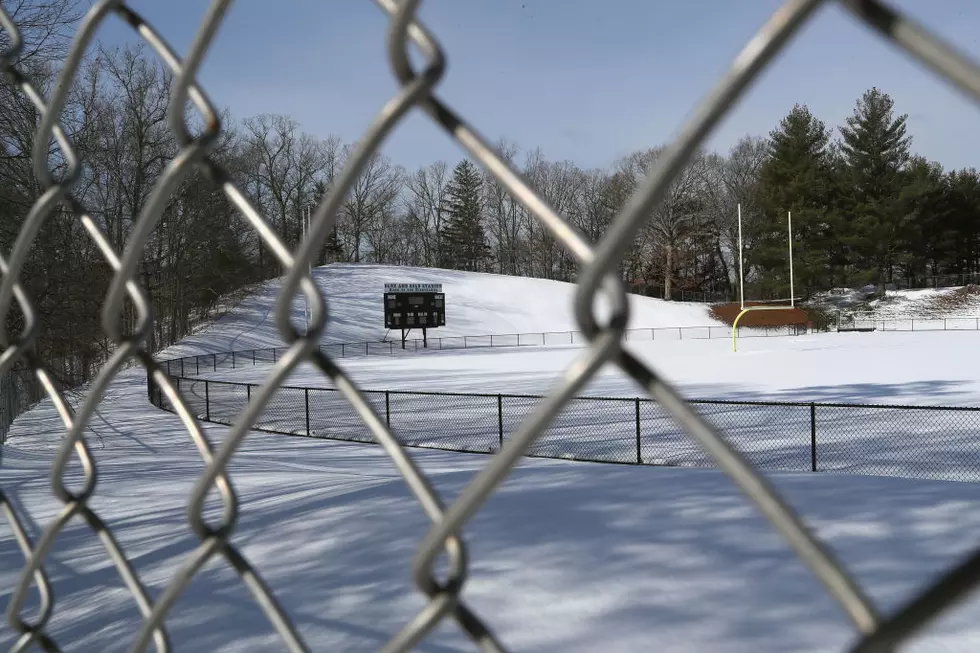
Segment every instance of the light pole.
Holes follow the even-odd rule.
[[[313,205],[309,204],[304,207],[302,214],[302,240],[304,243],[309,233]],[[309,299],[304,293],[304,302],[305,304],[304,313],[306,329],[306,334],[309,334],[310,329],[311,313]],[[312,271],[313,265],[311,260],[308,267],[308,272],[312,282]]]

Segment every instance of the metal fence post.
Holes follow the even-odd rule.
[[[390,426],[390,393],[387,389],[385,392],[385,403],[386,425]]]
[[[232,359],[232,368],[235,369],[236,367],[236,356],[235,351],[231,351]]]
[[[635,417],[636,439],[636,460],[637,464],[642,464],[641,441],[640,410],[640,398],[635,398]]]
[[[498,421],[499,448],[503,448],[503,425],[502,402],[502,395],[498,394],[497,397]]]
[[[251,386],[250,384],[246,384],[247,403],[250,403],[251,399]]]
[[[252,363],[254,367],[256,364],[256,351],[254,348],[252,351]]]
[[[683,335],[682,330],[679,326],[678,328],[679,337],[679,341],[683,339]]]
[[[817,472],[817,442],[816,419],[816,407],[815,403],[810,403],[810,410],[811,436],[811,472]]]
[[[196,373],[200,375],[200,358],[199,356],[195,356],[196,369]]]
[[[205,420],[210,422],[210,411],[209,388],[209,382],[205,379],[205,395],[206,407]]]
[[[305,423],[307,436],[311,434],[310,427],[310,421],[309,398],[309,388],[304,388],[305,412]]]
[[[216,371],[216,354],[214,354],[212,355],[213,359],[213,371]]]

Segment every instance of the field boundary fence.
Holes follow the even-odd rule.
[[[569,330],[559,331],[428,337],[428,347],[420,337],[407,339],[403,348],[400,340],[388,340],[322,343],[316,347],[321,354],[337,358],[346,358],[379,355],[395,355],[400,353],[465,349],[573,345],[588,345],[588,340],[582,332]],[[254,365],[276,363],[289,348],[284,346],[235,350],[226,352],[194,354],[159,361],[171,374],[183,364],[182,376],[192,370],[196,373]],[[626,329],[624,340],[633,342],[646,341],[723,339],[731,337],[731,326],[708,325],[706,326],[650,327]],[[739,327],[739,337],[774,337],[798,335],[810,332],[800,324],[774,327]]]
[[[980,482],[980,407],[689,399],[690,404],[759,469],[776,472],[830,472]],[[712,459],[687,438],[665,409],[649,398],[579,396],[570,401],[541,438],[527,451],[526,456],[583,461],[677,467],[715,467]],[[498,453],[511,433],[544,397],[539,395],[387,390],[361,390],[404,446],[470,453]],[[377,441],[336,389],[282,385],[252,427],[258,431],[364,443]],[[198,420],[229,426],[259,390],[261,384],[176,376],[172,378]],[[174,412],[159,389],[150,397],[154,406]]]
[[[973,331],[980,330],[980,317],[920,317],[880,319],[853,317],[842,318],[838,327],[845,328],[853,328],[865,330],[896,331],[924,332],[929,331]]]
[[[47,395],[44,390],[29,370],[11,370],[0,374],[0,461],[3,454],[2,446],[5,442],[9,430],[15,419],[28,410]]]
[[[428,337],[427,349],[421,339],[407,339],[403,350],[401,340],[387,340],[334,343],[322,343],[316,347],[319,353],[334,358],[346,358],[407,353],[464,349],[574,345],[587,345],[588,339],[581,331],[559,331]],[[199,374],[256,365],[277,363],[290,348],[284,346],[235,350],[227,352],[193,354],[158,361],[171,376],[188,377]],[[841,330],[856,329],[891,331],[959,331],[980,330],[980,317],[958,318],[925,318],[869,320],[858,319],[842,322],[839,326]],[[622,336],[625,342],[685,340],[726,339],[731,338],[731,327],[724,325],[627,328]],[[815,333],[817,330],[799,325],[786,325],[769,327],[738,327],[738,338],[785,337]]]

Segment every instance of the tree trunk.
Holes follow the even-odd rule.
[[[672,245],[666,245],[666,266],[664,278],[664,299],[669,301],[673,298],[671,296],[672,288],[673,254],[674,254]]]

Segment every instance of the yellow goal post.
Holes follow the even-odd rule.
[[[787,211],[788,235],[789,269],[790,289],[789,305],[756,305],[746,306],[744,294],[744,260],[742,230],[741,208],[740,202],[737,206],[738,224],[739,272],[740,311],[733,322],[732,331],[732,351],[737,352],[737,332],[738,324],[742,317],[750,311],[794,310],[795,306],[793,267],[792,228],[792,221],[791,212]]]

